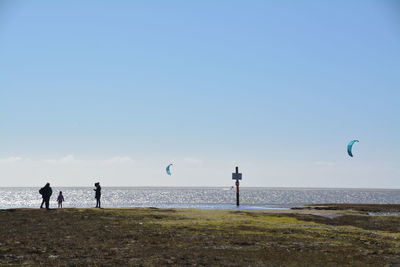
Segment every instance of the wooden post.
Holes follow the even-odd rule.
[[[236,205],[238,206],[240,205],[239,196],[239,180],[242,180],[242,175],[243,174],[239,173],[239,170],[237,166],[236,165],[235,172],[236,173],[232,173],[232,179],[237,181],[235,182],[236,188]]]
[[[236,205],[238,206],[240,205],[239,194],[239,179],[236,179],[236,184],[235,182],[236,186]],[[237,176],[239,174],[238,167],[236,167],[236,172]]]

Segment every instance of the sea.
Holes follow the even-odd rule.
[[[103,208],[151,207],[160,208],[185,208],[208,209],[284,209],[308,204],[329,203],[355,203],[378,204],[400,204],[400,189],[351,189],[329,188],[288,188],[244,187],[240,188],[240,206],[236,207],[236,193],[235,188],[225,187],[102,187],[101,203]],[[38,208],[42,200],[37,187],[0,187],[0,209],[25,208]],[[56,199],[60,190],[65,197],[64,208],[89,208],[95,206],[94,191],[92,187],[53,187],[53,194],[51,198],[50,207],[57,207]]]

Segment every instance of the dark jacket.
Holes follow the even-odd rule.
[[[46,186],[42,188],[41,188],[39,192],[42,196],[43,199],[49,199],[51,197],[52,193],[52,188],[50,186]]]
[[[96,199],[100,199],[101,195],[101,189],[100,185],[96,187],[95,192],[95,197]]]

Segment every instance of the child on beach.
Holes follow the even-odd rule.
[[[57,199],[58,204],[58,208],[62,208],[62,203],[64,200],[64,198],[62,194],[62,191],[60,191],[58,196]]]

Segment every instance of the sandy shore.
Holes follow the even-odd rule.
[[[256,211],[173,209],[138,208],[134,209],[70,209],[54,210],[24,209],[0,210],[0,265],[87,266],[264,266],[366,266],[388,266],[400,264],[400,216],[370,216],[365,213],[369,210],[378,211],[400,211],[400,207],[388,206],[366,205],[362,207],[324,204],[289,210]]]

